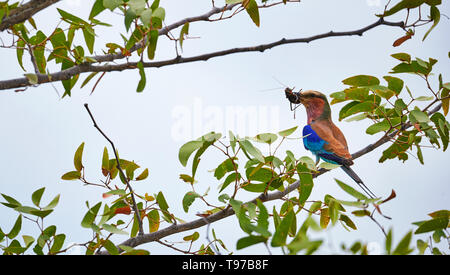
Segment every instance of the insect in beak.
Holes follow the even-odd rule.
[[[292,91],[296,88],[286,88],[285,91],[286,98],[290,101],[290,110],[293,111],[294,111],[294,120],[295,118],[295,111],[301,104],[301,99],[300,101],[301,93],[300,95],[301,90],[301,88],[299,92],[294,92]]]

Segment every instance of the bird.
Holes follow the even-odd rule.
[[[305,107],[307,115],[307,124],[303,129],[303,142],[305,149],[311,151],[316,157],[316,166],[322,158],[322,160],[329,163],[341,165],[342,170],[355,181],[366,194],[372,199],[377,197],[363,182],[353,169],[349,168],[353,163],[352,157],[348,150],[347,140],[341,130],[333,123],[331,115],[331,109],[326,96],[322,93],[314,90],[307,90],[293,93],[291,88],[285,88],[285,95],[291,103],[297,104],[301,104]]]

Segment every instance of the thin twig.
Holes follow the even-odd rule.
[[[100,132],[111,145],[114,152],[115,157],[117,166],[116,166],[123,179],[125,180],[127,186],[130,191],[131,196],[133,205],[132,204],[139,226],[139,235],[143,235],[144,234],[141,217],[134,197],[134,193],[132,188],[127,177],[125,175],[120,165],[120,163],[115,146],[111,139],[100,129],[95,120],[89,108],[87,103],[85,103],[84,106],[86,109],[93,123],[95,128]]]

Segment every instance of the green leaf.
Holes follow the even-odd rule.
[[[370,212],[369,211],[364,209],[365,210],[356,210],[351,213],[358,217],[370,216]]]
[[[430,101],[434,99],[436,97],[432,96],[420,96],[416,98],[415,99],[415,100],[420,101]]]
[[[152,10],[150,9],[146,9],[141,13],[140,18],[140,19],[145,27],[150,27],[151,20],[152,14]]]
[[[150,233],[155,232],[159,229],[160,219],[159,212],[155,209],[153,210],[151,210],[147,215],[147,216],[149,223],[149,229]]]
[[[319,167],[322,168],[329,170],[335,169],[341,166],[342,165],[336,164],[334,164],[326,162],[321,162],[323,163],[320,163]]]
[[[392,229],[390,229],[386,237],[385,244],[386,251],[389,256],[391,254],[392,242]]]
[[[146,1],[144,0],[128,0],[127,3],[129,5],[130,9],[132,9],[137,15],[141,15],[141,14],[145,9],[146,5]]]
[[[161,0],[154,0],[151,6],[151,9],[154,10],[159,7],[160,1]]]
[[[315,161],[311,158],[307,156],[301,156],[298,161],[303,164],[305,164],[308,169],[313,170],[317,170],[317,168],[315,164]],[[292,155],[293,156],[289,156],[294,163],[296,161],[294,156]],[[291,152],[289,150],[289,153],[287,152],[286,151],[287,155],[290,155]]]
[[[407,106],[401,98],[400,98],[396,100],[394,105],[395,110],[400,117],[403,113],[403,110],[407,109],[408,106]]]
[[[283,137],[286,137],[290,135],[296,131],[298,127],[299,126],[294,126],[296,127],[291,128],[278,132],[279,135]]]
[[[183,198],[182,202],[183,208],[183,210],[187,213],[189,209],[189,208],[196,198],[202,197],[200,195],[194,192],[190,191],[188,192],[187,192]]]
[[[267,241],[267,238],[263,236],[259,236],[251,235],[250,236],[244,237],[238,240],[236,245],[236,249],[239,250],[253,245]]]
[[[316,201],[312,203],[309,210],[311,216],[312,213],[314,213],[321,208],[322,204],[322,202],[320,201]]]
[[[391,8],[385,11],[383,15],[379,15],[379,16],[384,17],[390,16],[404,9],[411,9],[415,8],[419,6],[426,1],[424,0],[402,0]]]
[[[66,180],[76,180],[81,178],[81,173],[78,171],[72,171],[65,173],[61,178],[61,179]]]
[[[52,246],[51,247],[49,252],[51,253],[49,254],[54,254],[60,251],[64,243],[66,237],[65,234],[59,234],[54,237]]]
[[[367,100],[367,98],[369,94],[369,88],[367,88],[371,86],[368,86],[364,87],[352,87],[348,88],[343,91],[345,94],[344,100],[348,100],[349,99],[362,102]]]
[[[232,207],[234,211],[236,214],[236,216],[239,216],[240,211],[242,203],[241,201],[236,200],[232,198],[229,201],[229,203]]]
[[[105,230],[111,233],[116,234],[127,235],[129,234],[125,231],[117,228],[116,226],[107,224],[103,224],[102,227]]]
[[[198,232],[194,232],[193,234],[183,237],[184,242],[185,241],[189,241],[193,242],[197,240],[200,236]]]
[[[26,247],[28,248],[35,240],[32,236],[24,235],[22,236],[25,246]]]
[[[195,182],[194,178],[193,178],[190,176],[186,174],[181,174],[180,173],[179,178],[185,182],[192,184],[196,183]]]
[[[312,241],[299,238],[301,239],[294,239],[288,246],[289,249],[291,253],[295,254],[299,251],[305,249],[307,250],[305,254],[308,255],[312,254],[315,251],[322,245],[323,241],[324,240],[318,240]]]
[[[110,255],[119,255],[119,251],[118,249],[111,240],[108,239],[103,242],[103,247],[107,250]]]
[[[367,75],[358,75],[346,79],[342,81],[344,84],[352,86],[361,87],[366,86],[379,85],[380,81],[376,77]]]
[[[64,19],[70,23],[76,23],[86,25],[88,25],[88,23],[80,18],[65,11],[58,8],[57,9],[59,13],[62,17]]]
[[[371,86],[367,86],[369,89],[379,96],[384,98],[389,99],[396,94],[395,92],[391,90],[387,87],[380,85],[373,85]]]
[[[276,229],[276,230],[272,239],[271,244],[273,247],[277,247],[282,246],[286,244],[286,240],[291,224],[294,219],[295,214],[293,210],[290,210],[281,222]]]
[[[417,239],[417,247],[419,251],[419,255],[423,255],[425,251],[428,247],[428,243],[424,242],[424,241],[419,239],[418,241]]]
[[[82,223],[81,221],[81,226],[85,228],[91,228],[92,223],[93,224],[98,212],[100,208],[102,203],[100,202],[89,209],[83,218]]]
[[[143,180],[147,178],[149,174],[148,168],[147,168],[134,180],[138,181]]]
[[[362,112],[370,112],[374,110],[376,106],[373,102],[367,102],[363,102],[362,103],[356,102],[356,104],[353,104],[353,102],[349,103],[353,105],[348,108],[345,113],[341,113],[344,112],[344,108],[342,108],[340,113],[339,118],[341,120],[354,114]]]
[[[20,39],[17,41],[17,45],[16,52],[18,62],[22,69],[25,71],[25,69],[23,65],[23,58],[25,43],[22,39]],[[0,16],[1,17],[2,17],[1,13]],[[33,83],[36,84],[38,84],[37,83]],[[37,82],[37,78],[36,81]]]
[[[427,75],[430,73],[431,69],[432,68],[426,68],[420,65],[419,64],[417,61],[413,61],[410,63],[401,63],[393,68],[391,73],[417,73],[425,75]]]
[[[346,97],[346,93],[343,91],[337,91],[339,92],[335,92],[329,95],[331,96],[329,97],[333,98],[333,99],[330,104],[332,105],[337,103],[342,102],[347,100]]]
[[[346,192],[357,199],[364,200],[368,200],[368,198],[363,194],[359,192],[350,186],[337,179],[335,179],[335,180],[340,187]]]
[[[269,226],[269,220],[268,222],[269,215],[267,210],[261,200],[257,199],[257,204],[259,211],[258,217],[257,220],[257,227],[260,228],[268,233],[269,234],[265,235],[266,237],[270,236],[270,232],[267,231]]]
[[[395,53],[397,54],[392,54],[391,56],[396,59],[402,61],[409,63],[411,62],[411,56],[409,54],[405,53]]]
[[[158,204],[161,209],[167,211],[167,210],[169,207],[165,198],[162,192],[160,191],[157,195],[156,200]]]
[[[103,0],[96,0],[93,6],[92,7],[91,11],[89,15],[89,19],[91,20],[92,19],[99,14],[104,10],[105,10],[105,8],[103,4]]]
[[[439,210],[428,214],[429,216],[433,218],[444,217],[449,218],[450,216],[450,211],[448,210]]]
[[[22,215],[19,215],[14,224],[12,228],[8,234],[6,234],[8,238],[12,240],[13,239],[18,235],[22,227]]]
[[[33,192],[32,196],[32,200],[33,204],[37,206],[38,207],[39,207],[40,201],[42,197],[43,193],[45,189],[45,187],[39,189],[34,192]]]
[[[404,83],[402,79],[390,76],[384,76],[383,78],[387,81],[389,89],[395,92],[396,95],[398,95],[401,91],[403,88]]]
[[[180,162],[183,166],[186,166],[189,158],[192,153],[197,150],[202,146],[204,142],[203,141],[199,141],[195,140],[197,141],[190,141],[186,143],[180,148],[178,157]]]
[[[124,23],[127,32],[129,31],[129,27],[130,28],[133,21],[136,17],[136,16],[135,12],[131,9],[127,9],[126,14],[125,12]]]
[[[194,179],[200,160],[201,155],[206,151],[208,147],[212,145],[216,140],[220,138],[221,134],[214,134],[210,135],[208,134],[203,136],[199,139],[204,140],[204,141],[202,145],[197,151],[193,159],[192,170],[192,183],[194,183]]]
[[[30,214],[34,211],[39,211],[39,209],[33,207],[27,206],[19,206],[13,209],[21,213]]]
[[[309,197],[312,191],[313,185],[313,180],[311,172],[306,166],[306,165],[299,163],[297,166],[297,171],[299,175],[300,179],[300,188],[299,192],[300,192],[299,198],[299,202],[300,204],[304,204],[305,202]]]
[[[426,113],[419,110],[412,110],[410,113],[410,118],[411,122],[413,122],[426,123],[430,121],[430,120],[427,114]]]
[[[214,171],[214,177],[219,180],[222,179],[225,174],[229,172],[234,171],[234,168],[232,159],[228,158],[220,164],[219,165]]]
[[[343,222],[349,227],[355,230],[357,230],[357,228],[353,221],[347,216],[343,214],[342,213],[339,217],[339,221],[340,220]]]
[[[50,203],[46,206],[41,209],[45,210],[50,210],[56,207],[59,202],[60,197],[59,193],[58,195],[56,195]]]
[[[98,72],[93,72],[89,74],[83,82],[80,88],[83,88],[92,78],[98,74]]]
[[[181,49],[183,48],[183,44],[185,37],[185,35],[188,35],[189,31],[189,22],[186,22],[181,29],[179,37],[179,41]]]
[[[13,209],[17,207],[21,206],[21,203],[16,200],[13,198],[7,195],[3,194],[1,194],[3,197],[8,203],[1,203],[4,205],[10,208],[14,208]]]
[[[153,9],[153,15],[152,17],[160,19],[162,21],[166,20],[165,19],[165,9],[161,7],[156,7],[158,8]]]
[[[126,172],[126,175],[128,179],[132,180],[134,177],[134,171],[138,169],[140,166],[133,162],[128,162],[128,163],[125,168]]]
[[[412,252],[412,248],[411,250],[409,247],[411,241],[412,233],[411,231],[404,236],[397,246],[393,252],[393,255],[404,255],[408,254]]]
[[[137,64],[138,70],[139,68],[140,80],[137,87],[136,91],[138,92],[142,92],[144,90],[146,83],[146,75],[144,69],[143,63],[140,60]]]
[[[383,121],[376,123],[370,126],[366,129],[366,133],[372,135],[373,135],[382,131],[387,131],[389,130],[391,126],[388,120],[386,119],[383,120]]]
[[[251,142],[245,139],[243,139],[239,141],[239,143],[244,150],[255,158],[262,163],[266,162],[265,161],[264,157],[259,149],[254,146]]]
[[[111,190],[103,194],[106,195],[115,195],[124,196],[126,195],[126,191],[123,189],[114,189],[116,190]]]
[[[157,48],[157,43],[159,36],[159,34],[157,30],[151,30],[149,34],[149,44],[147,50],[148,58],[151,60],[153,60],[155,56],[156,46]]]
[[[414,234],[419,234],[437,230],[440,229],[446,229],[449,223],[449,218],[447,217],[439,217],[431,220],[426,221],[420,225],[416,231],[415,230]]]
[[[84,146],[84,142],[80,144],[80,145],[77,149],[74,156],[74,164],[75,168],[77,171],[81,171],[83,167],[82,162],[82,157]]]
[[[121,0],[103,0],[103,6],[106,8],[110,9],[112,11],[124,2]]]
[[[433,20],[433,24],[430,28],[425,34],[422,40],[424,41],[429,34],[435,27],[439,22],[440,20],[440,12],[438,8],[434,6],[430,6],[430,19]]]
[[[252,20],[255,24],[255,25],[259,27],[260,25],[260,18],[259,14],[258,5],[255,0],[245,0],[244,3],[247,2],[249,2],[244,6],[247,12]]]
[[[337,201],[333,198],[331,199],[329,199],[327,203],[329,207],[328,214],[333,225],[335,224],[338,219],[339,215],[339,205]]]
[[[235,182],[235,181],[240,179],[241,177],[240,173],[235,173],[235,172],[229,175],[228,175],[221,187],[219,191],[219,193],[223,191],[230,183]]]
[[[9,246],[3,249],[5,254],[21,254],[25,252],[26,250],[26,248],[21,247],[21,246],[18,240],[13,240]]]
[[[105,176],[107,175],[107,170],[108,172],[110,168],[109,165],[109,157],[107,148],[105,145],[102,157],[102,166],[101,166],[104,177]]]
[[[87,46],[90,53],[92,54],[94,49],[95,37],[94,29],[90,26],[89,25],[85,25],[82,29],[82,30],[86,45]]]
[[[263,133],[255,136],[256,140],[260,142],[269,144],[269,145],[276,141],[278,137],[277,136],[277,135],[270,133]]]
[[[128,50],[130,50],[137,42],[141,41],[143,37],[143,33],[142,28],[138,26],[133,32],[130,37],[126,43],[125,48]]]

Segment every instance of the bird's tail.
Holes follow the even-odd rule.
[[[365,186],[363,182],[359,177],[350,167],[343,165],[341,167],[344,172],[346,172],[361,188],[371,199],[373,199],[377,197],[367,186]]]

